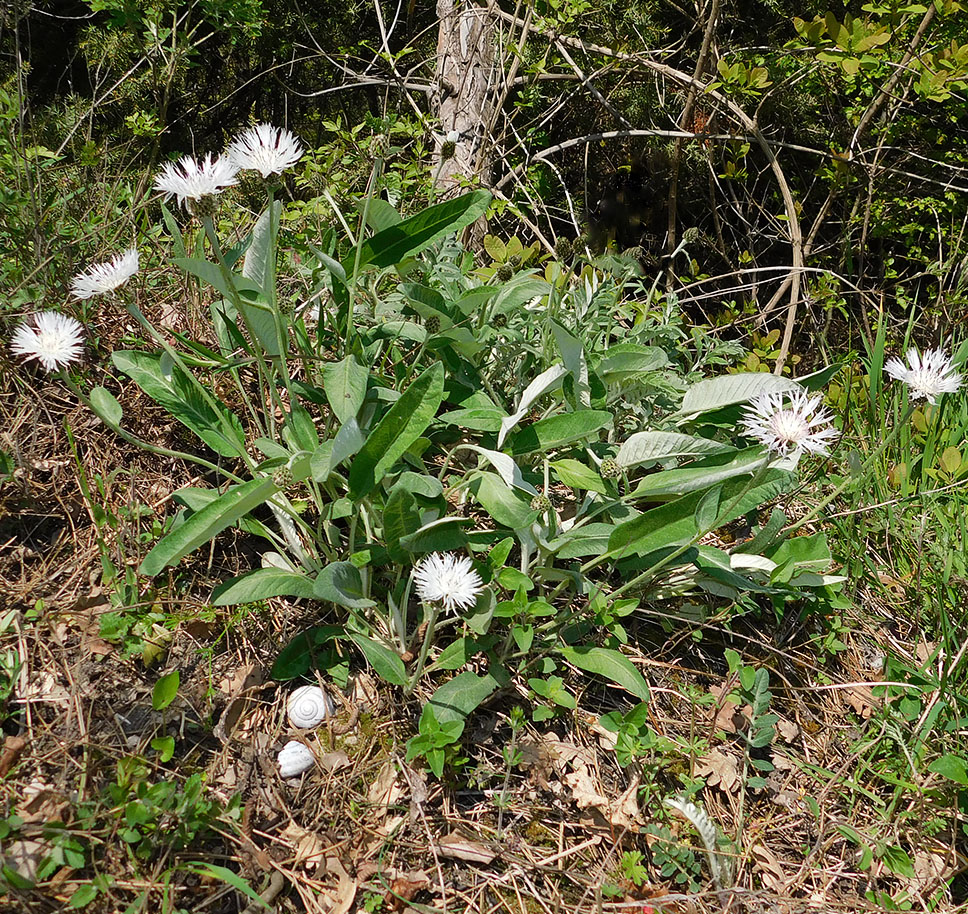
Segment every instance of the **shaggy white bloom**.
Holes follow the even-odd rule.
[[[71,282],[71,294],[78,299],[86,299],[96,295],[108,293],[120,287],[139,271],[139,257],[137,249],[133,247],[117,255],[108,262],[92,266],[85,271],[76,275]]]
[[[238,167],[225,156],[214,158],[210,152],[203,160],[198,161],[189,155],[182,157],[178,162],[166,164],[154,182],[155,189],[166,194],[166,199],[176,195],[179,204],[185,204],[186,200],[198,201],[206,197],[217,195],[225,188],[237,184]]]
[[[415,568],[413,576],[418,594],[423,601],[430,603],[440,602],[446,610],[453,610],[458,607],[465,609],[473,605],[483,585],[469,558],[452,554],[433,553],[422,560]]]
[[[83,326],[75,318],[53,311],[46,311],[38,313],[21,323],[14,333],[11,342],[11,349],[14,354],[28,360],[37,359],[48,372],[54,371],[75,361],[80,361],[83,349]]]
[[[962,376],[954,370],[951,360],[942,350],[928,350],[921,357],[916,348],[911,347],[906,353],[908,365],[897,358],[890,359],[884,366],[885,373],[909,386],[911,399],[926,398],[930,404],[936,404],[938,397],[945,393],[954,393],[960,388]]]
[[[303,154],[302,148],[297,138],[285,128],[277,128],[269,124],[260,124],[245,131],[232,142],[226,152],[226,157],[239,169],[258,170],[264,179],[275,173],[280,173],[296,164]]]
[[[748,435],[758,440],[771,451],[783,455],[801,455],[804,451],[824,455],[829,454],[828,444],[840,434],[831,426],[832,416],[820,407],[821,395],[811,397],[803,390],[793,392],[773,392],[762,394],[752,400],[740,423],[740,428]],[[789,405],[784,405],[784,401],[789,396]]]

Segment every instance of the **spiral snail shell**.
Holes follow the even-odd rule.
[[[317,686],[307,685],[296,689],[289,697],[287,704],[287,710],[290,723],[296,728],[314,728],[326,718],[334,714],[335,708],[332,700],[324,690]]]
[[[278,754],[278,761],[281,777],[286,778],[295,777],[313,766],[315,761],[313,753],[307,746],[297,741],[289,741]]]

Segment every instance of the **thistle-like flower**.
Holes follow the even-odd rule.
[[[430,603],[440,602],[446,610],[452,611],[458,608],[467,609],[475,603],[478,593],[484,588],[481,579],[473,567],[469,558],[449,553],[433,553],[422,560],[415,568],[413,576],[418,594],[422,601]]]
[[[283,128],[277,128],[269,124],[260,124],[245,131],[232,142],[226,152],[226,156],[238,170],[247,169],[259,171],[263,178],[267,178],[272,174],[280,173],[296,164],[303,154],[303,150],[299,141],[292,133]]]
[[[14,332],[11,342],[11,350],[15,355],[38,360],[49,373],[61,367],[80,360],[83,350],[83,327],[80,322],[69,316],[53,311],[43,311],[24,321]]]
[[[821,395],[810,397],[803,389],[793,392],[771,392],[759,395],[752,400],[740,422],[740,427],[743,432],[759,441],[769,450],[784,456],[798,456],[804,452],[829,455],[828,444],[838,437],[838,431],[830,425],[833,417],[821,407]],[[783,405],[786,398],[790,401],[788,405]]]
[[[166,194],[166,199],[176,195],[179,204],[183,205],[189,200],[196,204],[204,198],[217,195],[225,188],[237,184],[238,167],[225,156],[214,158],[210,152],[203,160],[199,161],[188,155],[181,158],[178,162],[166,164],[154,182],[155,189]]]
[[[71,294],[78,299],[85,299],[110,292],[120,287],[139,271],[139,257],[137,249],[133,247],[117,255],[108,262],[95,265],[76,275],[71,282]]]
[[[890,359],[884,366],[884,371],[894,379],[902,382],[909,387],[911,399],[925,398],[933,405],[937,403],[937,398],[943,394],[956,392],[961,384],[962,376],[954,370],[951,359],[941,350],[928,350],[921,357],[916,348],[911,347],[906,353],[908,365],[897,358]]]

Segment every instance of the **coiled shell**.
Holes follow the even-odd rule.
[[[335,713],[333,701],[324,690],[317,686],[306,685],[296,689],[289,697],[287,704],[288,719],[293,726],[299,728],[313,728]]]
[[[315,762],[315,758],[311,750],[303,744],[297,741],[289,741],[278,754],[278,761],[281,777],[288,778],[297,776],[313,766]]]

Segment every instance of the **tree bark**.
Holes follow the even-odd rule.
[[[454,193],[459,186],[485,173],[489,165],[486,147],[485,126],[488,119],[488,106],[494,74],[494,22],[488,5],[482,5],[466,0],[436,0],[439,23],[437,58],[437,112],[441,132],[436,141],[436,151],[440,154],[448,136],[457,135],[453,155],[440,161],[436,182],[439,190],[445,194]]]

